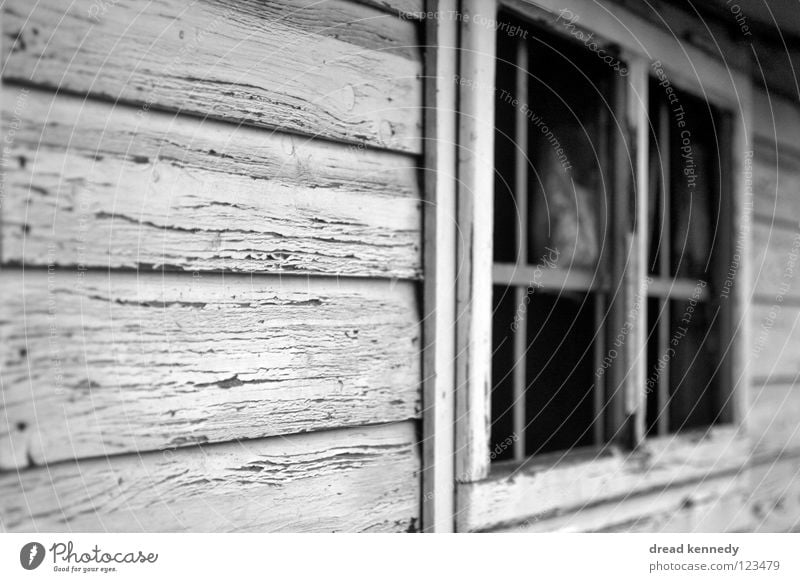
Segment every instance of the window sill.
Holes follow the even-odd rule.
[[[705,431],[649,439],[635,451],[630,452],[608,449],[584,449],[564,454],[550,455],[529,459],[520,464],[503,463],[493,467],[489,477],[481,481],[458,484],[459,510],[456,519],[458,531],[480,531],[526,521],[537,521],[565,511],[574,511],[591,505],[640,493],[673,487],[740,469],[746,462],[749,444],[743,432],[733,425],[724,425]]]

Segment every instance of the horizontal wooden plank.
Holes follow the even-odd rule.
[[[800,453],[800,383],[796,385],[786,384],[754,386],[749,389],[751,403],[747,412],[746,421],[750,438],[755,454],[762,456]]]
[[[409,19],[420,20],[424,18],[423,12],[425,8],[425,0],[354,0],[363,4],[377,7],[404,19]]]
[[[151,109],[164,108],[348,142],[417,153],[421,151],[422,60],[419,49],[409,58],[410,47],[419,47],[417,24],[346,0],[328,0],[321,4],[307,0],[282,0],[268,4],[258,1],[185,3],[178,0],[156,0],[145,5],[129,0],[120,0],[100,15],[92,16],[95,0],[77,0],[68,6],[56,0],[31,3],[24,0],[11,0],[3,6],[3,50],[8,55],[2,78],[138,104],[143,115]]]
[[[792,381],[800,372],[800,320],[800,307],[775,302],[771,305],[754,305],[751,310],[751,326],[753,336],[750,341],[751,361],[750,366],[755,384],[771,383]]]
[[[752,531],[754,519],[747,502],[748,498],[747,482],[744,473],[722,478],[701,481],[684,488],[685,494],[671,507],[651,507],[649,513],[645,513],[627,522],[598,530],[605,532],[646,533],[712,533]],[[665,497],[673,499],[673,489],[664,493]]]
[[[800,532],[800,457],[793,455],[786,455],[776,458],[767,458],[755,463],[748,472],[749,488],[748,505],[751,509],[753,516],[752,532]]]
[[[2,240],[3,259],[6,264],[49,265],[242,271],[418,278],[421,273],[422,204],[415,157],[331,144],[239,126],[154,112],[142,122],[133,109],[29,90],[6,87],[3,99],[3,122],[14,128],[5,176]]]
[[[760,219],[753,222],[753,256],[751,271],[754,281],[755,300],[760,303],[771,305],[776,302],[800,302],[800,281],[797,276],[800,265],[800,227],[793,229],[788,228],[782,223],[774,223]]]
[[[506,529],[513,532],[578,531],[654,532],[800,531],[800,473],[798,469],[798,456],[784,455],[780,457],[762,457],[749,467],[733,474],[710,478],[685,485],[679,485],[642,496],[627,496],[620,501],[588,507],[580,511],[543,520],[530,520]]]
[[[558,514],[541,519],[531,519],[497,531],[521,533],[548,532],[584,532],[607,531],[642,532],[701,532],[740,531],[747,530],[750,525],[750,512],[740,510],[747,496],[746,479],[743,474],[717,476],[642,494],[627,495],[621,499],[582,508],[578,511]]]
[[[613,9],[620,6],[646,21],[662,34],[666,34],[689,46],[696,47],[716,60],[724,63],[729,67],[749,73],[752,56],[750,45],[741,42],[743,31],[738,27],[731,27],[729,13],[710,18],[708,14],[697,13],[705,8],[713,9],[713,3],[701,6],[676,5],[669,0],[649,0],[645,3],[638,0],[615,0]],[[647,41],[643,41],[644,46],[649,47]],[[751,32],[749,40],[753,40]]]
[[[529,459],[518,471],[498,470],[486,480],[458,486],[460,512],[457,519],[459,531],[487,530],[525,521],[534,522],[558,512],[580,511],[587,506],[653,489],[669,487],[738,469],[747,460],[747,442],[732,428],[718,428],[702,438],[670,437],[648,441],[641,450],[631,453],[572,455],[544,460]]]
[[[277,22],[305,32],[341,40],[368,50],[401,55],[410,60],[422,61],[420,32],[414,21],[419,19],[416,9],[425,0],[274,0],[251,2],[238,0],[234,3],[226,2],[242,13],[240,17],[257,19],[271,24]]]
[[[415,531],[419,516],[419,457],[414,422],[191,448],[165,452],[57,464],[48,468],[0,474],[0,531],[44,531],[63,532],[86,531],[320,532],[341,531]]]
[[[758,89],[753,92],[753,130],[755,137],[778,144],[778,150],[782,151],[785,147],[790,151],[799,152],[797,138],[800,133],[800,109],[795,98],[791,100],[777,95],[768,93],[762,89]]]
[[[796,228],[800,223],[800,157],[786,153],[776,153],[773,146],[769,146],[762,142],[757,142],[757,147],[752,166],[752,173],[755,214],[770,221],[780,222]]]
[[[359,425],[419,417],[420,390],[419,319],[414,284],[404,283],[210,275],[110,273],[61,270],[3,271],[0,280],[0,378],[4,397],[0,411],[0,468],[20,467],[71,459]]]

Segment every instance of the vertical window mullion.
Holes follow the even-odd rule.
[[[671,214],[671,207],[670,203],[671,191],[670,131],[668,105],[664,102],[659,100],[658,123],[659,121],[658,145],[661,162],[661,189],[662,197],[661,201],[662,211],[661,240],[659,258],[659,277],[665,280],[671,279],[671,234],[670,230]],[[670,382],[669,365],[667,364],[661,372],[658,379],[658,414],[657,433],[662,436],[669,433],[669,386]],[[667,295],[659,299],[658,342],[658,354],[662,355],[667,353],[670,337],[670,301]]]
[[[734,258],[734,247],[733,232],[735,205],[732,200],[725,200],[726,195],[733,197],[734,193],[732,154],[732,147],[735,137],[732,118],[728,115],[722,115],[720,121],[720,137],[718,141],[720,145],[720,182],[718,189],[720,236],[720,248],[715,256],[725,258]],[[719,288],[729,275],[728,270],[731,263],[726,260],[717,260],[717,266],[713,279],[717,281],[719,286],[712,287],[718,299],[715,300],[720,309],[720,336],[721,340],[719,348],[722,352],[720,386],[734,387],[734,380],[731,344],[735,334],[734,330],[733,305],[727,301],[722,301]],[[722,389],[718,395],[718,408],[721,422],[733,422],[735,419],[733,401],[730,392]]]
[[[603,322],[605,315],[605,293],[597,293],[595,303],[594,315],[595,329],[600,330],[597,334],[596,346],[594,352],[594,370],[600,370],[604,364],[603,358],[606,358],[606,347],[605,336],[603,332]],[[604,417],[605,403],[604,385],[602,381],[603,376],[596,377],[593,393],[595,419],[593,427],[593,433],[594,443],[598,445],[604,441],[605,427]]]
[[[599,270],[598,277],[601,281],[600,290],[595,292],[594,311],[594,325],[596,332],[594,350],[594,370],[601,370],[605,364],[604,359],[608,357],[605,327],[605,322],[607,303],[607,295],[605,291],[609,282],[606,274],[609,269],[609,252],[605,251],[600,254],[598,262]],[[593,439],[596,446],[605,442],[606,416],[605,375],[596,373],[593,388],[594,421],[593,426]],[[609,150],[609,144],[611,132],[611,117],[617,117],[601,106],[599,113],[601,138],[597,145],[598,155],[601,171],[606,174],[611,169],[612,154]],[[607,215],[603,203],[603,197],[598,196],[595,206],[597,216],[602,218],[598,229],[598,238],[601,239],[608,231]],[[607,200],[608,207],[613,209],[613,203]],[[613,188],[608,190],[613,198]],[[615,252],[612,247],[611,253]]]
[[[515,161],[515,195],[518,211],[517,265],[524,267],[528,262],[528,154],[528,119],[522,106],[516,108],[515,131],[516,146]],[[513,423],[515,436],[514,445],[514,458],[521,461],[525,455],[527,364],[527,313],[523,312],[519,325],[514,335],[513,410]],[[517,47],[517,64],[515,85],[519,103],[528,105],[529,101],[527,77],[528,63],[528,49],[526,40],[520,38]],[[516,286],[515,291],[515,305],[522,305],[528,290],[526,286]]]
[[[649,270],[649,254],[650,234],[649,230],[650,196],[649,189],[650,130],[648,106],[649,102],[649,62],[638,56],[632,56],[628,62],[631,82],[629,92],[629,118],[634,131],[636,159],[635,163],[634,208],[633,263],[634,267],[630,276],[631,302],[628,314],[631,319],[631,332],[628,336],[630,407],[635,413],[633,427],[633,446],[640,444],[644,438],[646,419],[648,308],[646,281]]]
[[[627,259],[625,250],[630,242],[629,232],[628,197],[630,182],[630,149],[624,123],[613,131],[612,162],[611,218],[610,233],[612,254],[610,263],[609,300],[609,326],[606,333],[609,342],[613,343],[618,333],[624,328],[629,295],[626,277]],[[626,407],[626,388],[628,357],[624,350],[620,350],[618,357],[610,368],[607,376],[605,390],[607,402],[607,409],[605,433],[607,442],[624,446],[629,444],[629,434],[626,429],[627,420]],[[612,107],[618,120],[627,109],[627,82],[624,77],[616,77],[612,92]]]

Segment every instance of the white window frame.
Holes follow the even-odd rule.
[[[712,427],[701,440],[689,434],[644,439],[647,311],[641,308],[625,350],[627,377],[623,402],[625,414],[636,413],[636,448],[630,452],[607,447],[603,454],[567,453],[556,463],[548,456],[528,458],[519,466],[491,465],[489,456],[492,329],[492,292],[493,242],[495,29],[484,22],[496,17],[501,6],[531,20],[556,19],[564,4],[558,0],[461,0],[461,18],[439,19],[431,26],[440,32],[460,27],[459,76],[475,81],[467,87],[458,87],[457,193],[451,180],[445,187],[447,204],[428,211],[426,242],[440,245],[427,253],[429,267],[439,269],[449,253],[457,274],[455,296],[440,291],[448,286],[437,271],[435,281],[425,283],[431,294],[438,288],[446,303],[426,302],[426,315],[444,305],[446,312],[438,323],[427,323],[426,337],[439,337],[455,328],[455,347],[446,339],[455,363],[454,380],[437,381],[443,365],[453,372],[444,359],[426,364],[423,496],[423,528],[427,531],[472,531],[501,529],[521,523],[526,530],[548,529],[555,522],[547,518],[603,501],[692,482],[701,487],[742,468],[749,450],[745,421],[750,380],[747,364],[749,328],[746,308],[751,290],[749,271],[749,234],[736,230],[747,223],[745,151],[751,150],[751,87],[748,75],[730,69],[701,50],[679,41],[617,5],[609,8],[590,0],[573,0],[570,8],[599,40],[617,46],[629,69],[626,111],[629,132],[636,145],[636,192],[648,192],[648,81],[653,61],[659,60],[675,88],[701,96],[716,106],[733,113],[731,155],[732,206],[729,219],[741,260],[735,285],[729,299],[732,349],[730,359],[731,423]],[[639,193],[634,231],[629,234],[638,251],[634,266],[626,268],[627,307],[638,298],[647,263],[647,196]],[[436,102],[439,129],[448,113],[437,108],[452,106],[453,96],[445,86],[453,80],[439,74],[430,97]],[[429,158],[429,167],[446,173],[454,151]],[[435,226],[451,219],[455,212],[457,232],[447,231],[444,240]],[[437,48],[439,66],[453,58],[452,45]],[[448,9],[454,2],[431,2],[434,10]],[[454,414],[455,433],[443,427]],[[669,495],[661,495],[655,502],[675,503]],[[448,136],[436,133],[437,149]],[[602,527],[602,521],[581,527]]]

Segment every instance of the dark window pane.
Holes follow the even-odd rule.
[[[558,295],[538,292],[533,295],[528,311],[528,331],[529,345],[527,365],[527,387],[526,397],[529,422],[526,431],[526,454],[536,454],[569,449],[593,444],[594,402],[594,348],[596,331],[594,321],[594,299],[591,295],[572,293]]]
[[[670,402],[669,406],[670,432],[678,432],[713,425],[718,419],[717,369],[719,360],[718,355],[717,326],[712,324],[712,310],[709,304],[687,300],[671,302],[670,373]]]
[[[529,255],[532,261],[547,253],[546,247],[558,249],[560,267],[596,268],[599,260],[607,205],[606,186],[613,182],[607,172],[609,103],[608,99],[611,71],[594,55],[562,39],[537,32],[532,33],[530,60],[532,67],[529,83],[530,104],[528,109],[530,166],[528,171],[531,197]]]
[[[661,303],[657,298],[649,298],[647,310],[648,328],[647,353],[646,399],[646,433],[653,436],[657,435],[657,425],[661,411],[659,400],[659,387],[662,380],[666,378],[664,371],[665,366],[664,359],[665,355],[663,350],[659,350],[659,327]]]
[[[502,445],[509,436],[513,436],[513,368],[515,364],[513,351],[514,333],[512,329],[517,308],[514,289],[509,287],[494,285],[493,290],[493,335],[492,380],[491,403],[492,419],[490,449],[493,461],[502,461],[513,457],[513,448]]]
[[[704,101],[683,93],[677,93],[679,112],[674,104],[670,106],[670,152],[671,162],[670,237],[671,241],[670,258],[670,275],[690,279],[708,279],[710,275],[710,254],[717,227],[716,215],[719,184],[716,136],[718,129],[712,112]]]
[[[515,180],[515,163],[517,147],[515,141],[515,107],[507,100],[500,97],[506,94],[515,94],[516,70],[515,64],[516,52],[516,45],[503,35],[498,35],[496,70],[495,137],[494,253],[495,262],[516,262],[517,257],[518,239],[521,235],[517,199],[514,192]]]

